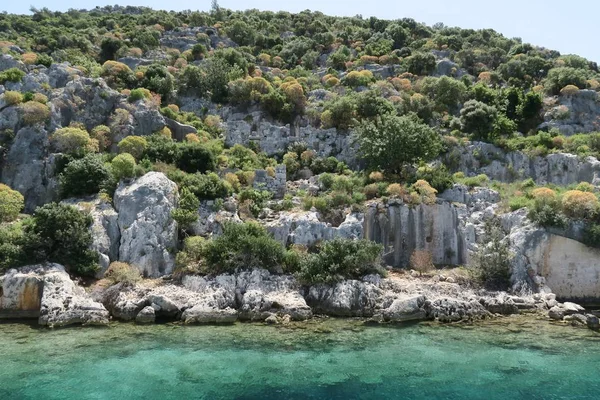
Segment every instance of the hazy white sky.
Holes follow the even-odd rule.
[[[393,1],[361,0],[308,0],[296,1],[274,0],[220,0],[219,4],[223,7],[238,10],[255,8],[263,10],[282,10],[296,12],[308,9],[321,11],[325,14],[351,16],[360,14],[365,17],[374,16],[387,19],[409,17],[429,25],[440,22],[450,26],[458,26],[462,28],[492,28],[508,37],[520,37],[527,42],[557,50],[564,54],[574,53],[600,63],[600,47],[597,40],[600,9],[600,0],[508,0],[489,2],[478,0],[438,0],[414,1],[398,0]],[[54,10],[66,10],[70,8],[93,8],[98,5],[116,4],[117,0],[36,0],[24,1],[0,0],[0,10],[12,13],[28,13],[30,5],[40,8],[45,7]],[[206,10],[210,8],[210,0],[193,1],[185,0],[118,0],[119,5],[141,5],[159,9],[171,9],[175,10],[192,9]]]

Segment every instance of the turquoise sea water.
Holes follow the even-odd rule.
[[[169,324],[143,327],[130,324],[115,324],[108,328],[72,328],[57,330],[38,329],[24,324],[0,324],[0,399],[360,399],[600,399],[600,335],[586,329],[552,325],[547,322],[517,317],[476,326],[427,324],[375,327],[365,326],[359,321],[328,320],[297,324],[288,327],[239,324],[232,326],[183,326]]]

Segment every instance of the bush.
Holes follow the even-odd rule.
[[[559,67],[557,68],[552,68],[548,73],[544,86],[547,92],[551,94],[556,95],[560,93],[560,90],[568,85],[573,85],[580,89],[585,88],[587,84],[586,82],[588,78],[587,73],[585,70],[568,67]]]
[[[416,271],[421,275],[430,271],[434,269],[434,265],[432,260],[432,256],[430,252],[423,250],[414,250],[410,258],[410,267]]]
[[[112,142],[111,135],[111,131],[109,127],[105,125],[98,125],[91,130],[90,138],[94,139],[98,141],[99,151],[105,151],[111,146]]]
[[[441,137],[430,127],[420,122],[417,118],[410,116],[403,116],[383,115],[374,122],[364,121],[357,129],[359,148],[359,152],[372,169],[384,170],[393,173],[399,173],[406,164],[413,163],[417,161],[428,161],[436,157],[442,149]]]
[[[3,96],[4,100],[7,105],[15,105],[19,104],[23,102],[23,96],[20,92],[16,91],[6,91]]]
[[[595,194],[578,190],[571,190],[566,192],[565,192],[562,198],[562,208],[565,215],[571,218],[580,219],[593,218],[596,214],[600,205],[598,199]]]
[[[177,223],[180,229],[185,230],[192,224],[198,220],[198,210],[200,203],[198,199],[191,191],[186,188],[182,188],[177,208],[171,211],[171,216]]]
[[[430,53],[415,53],[415,54],[406,58],[404,62],[408,72],[414,75],[428,75],[432,72],[436,65],[436,61],[434,56]]]
[[[354,88],[364,86],[368,86],[374,79],[372,72],[368,70],[364,70],[362,71],[352,71],[347,74],[342,80],[343,84]]]
[[[104,275],[104,278],[109,280],[113,285],[119,283],[124,283],[130,285],[134,284],[142,279],[141,275],[138,269],[135,267],[123,262],[112,262],[109,266]]]
[[[415,200],[417,204],[423,204],[430,205],[435,204],[437,197],[436,198],[437,190],[433,189],[427,181],[423,180],[417,180],[411,187],[411,197]]]
[[[205,264],[205,272],[210,274],[231,273],[243,269],[263,268],[273,272],[281,272],[284,266],[285,258],[285,250],[282,244],[271,237],[264,227],[256,223],[251,222],[239,224],[229,222],[224,225],[223,234],[208,242],[203,250]]]
[[[101,76],[105,78],[109,86],[118,89],[126,88],[130,87],[134,84],[136,80],[135,76],[129,67],[126,65],[116,61],[110,60],[103,63],[102,69]]]
[[[212,151],[204,144],[191,142],[181,143],[178,149],[178,152],[176,162],[177,167],[184,171],[189,173],[200,172],[205,172],[213,170],[216,168],[216,158]]]
[[[20,82],[25,75],[25,72],[22,71],[17,68],[11,68],[0,72],[0,84],[4,85],[7,82],[16,82],[14,83]]]
[[[109,170],[104,163],[101,156],[93,154],[89,154],[81,159],[71,161],[60,175],[59,179],[61,186],[61,191],[63,198],[94,194],[98,193],[103,186],[110,181],[111,175]]]
[[[454,180],[452,176],[449,172],[445,165],[442,164],[434,166],[428,165],[426,164],[421,166],[417,169],[416,176],[416,180],[423,180],[427,181],[430,185],[440,193],[452,187],[454,183]]]
[[[472,133],[475,140],[491,141],[495,138],[494,125],[498,116],[498,112],[496,108],[475,100],[469,100],[464,105],[460,112],[461,130],[466,133]]]
[[[510,284],[511,269],[510,264],[510,253],[508,243],[504,240],[505,234],[502,229],[500,221],[495,217],[486,221],[484,228],[484,236],[480,249],[473,258],[472,269],[477,280],[483,285],[489,289],[498,290],[507,290]]]
[[[133,103],[140,100],[149,99],[152,97],[151,93],[148,89],[144,88],[138,88],[131,90],[131,91],[128,97],[128,101],[132,103]]]
[[[153,162],[161,162],[169,164],[174,164],[179,155],[179,147],[177,143],[171,139],[159,134],[155,134],[147,137],[147,146],[145,150],[144,156]]]
[[[319,251],[314,254],[309,254],[300,261],[300,270],[298,274],[299,280],[305,284],[328,283],[332,283],[346,279],[359,279],[368,274],[375,274],[386,275],[381,265],[380,258],[382,250],[382,246],[368,240],[360,240],[342,239],[338,238],[333,240],[322,243],[319,247]]]
[[[89,149],[90,137],[88,133],[83,129],[71,127],[57,129],[52,136],[52,141],[53,145],[58,152],[77,155],[82,155]]]
[[[561,203],[555,191],[548,188],[543,187],[534,189],[531,193],[531,197],[533,198],[533,204],[529,210],[528,217],[533,221],[541,226],[548,227],[552,226],[559,227],[563,227],[566,223],[564,216],[561,212]]]
[[[18,216],[24,206],[24,198],[21,193],[17,191],[12,189],[6,185],[0,183],[0,223],[14,221]]]
[[[131,154],[127,153],[123,153],[116,156],[111,162],[111,167],[113,175],[117,181],[127,178],[131,178],[135,176],[136,163],[135,159]]]
[[[387,188],[386,191],[390,196],[397,197],[404,197],[407,193],[406,189],[401,186],[403,185],[396,183],[392,183],[394,184],[390,184]]]
[[[148,145],[146,138],[139,136],[129,136],[121,140],[118,144],[118,148],[120,153],[128,153],[133,156],[137,160],[139,160],[147,149]]]
[[[324,128],[328,128],[335,127],[339,129],[347,129],[354,124],[354,120],[356,116],[356,111],[357,107],[355,98],[348,96],[341,96],[325,103],[324,107],[324,111],[321,116],[321,120]]]
[[[27,258],[23,248],[24,236],[23,228],[21,222],[16,223],[0,223],[0,271],[21,266],[26,264]]]
[[[230,195],[232,190],[231,186],[227,181],[221,180],[217,174],[213,173],[206,174],[196,173],[187,175],[183,178],[182,186],[186,188],[201,200],[211,200],[226,197]]]
[[[48,106],[35,101],[29,101],[25,103],[20,105],[19,108],[22,115],[21,118],[25,125],[33,125],[47,121],[50,117],[51,113]]]
[[[93,221],[91,217],[72,206],[54,203],[50,203],[36,209],[32,219],[24,225],[24,242],[23,249],[31,262],[55,262],[63,265],[73,274],[81,276],[93,276],[98,268],[98,252],[90,250],[93,239],[89,227]]]
[[[203,237],[195,236],[185,238],[183,248],[176,256],[176,274],[193,273],[201,273],[204,250],[207,242]]]

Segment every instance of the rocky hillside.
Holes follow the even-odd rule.
[[[62,317],[52,316],[48,285],[62,285],[71,303],[53,309],[73,322],[102,323],[110,315],[125,320],[164,317],[200,322],[276,318],[306,319],[314,313],[367,316],[381,321],[408,318],[466,319],[517,309],[546,309],[559,306],[555,299],[598,303],[600,282],[600,161],[600,75],[595,62],[509,39],[491,30],[468,30],[437,25],[429,27],[414,21],[331,17],[316,13],[236,12],[215,7],[211,12],[164,12],[144,8],[116,6],[61,13],[43,9],[26,16],[0,14],[0,272],[3,276],[0,309],[14,315],[33,312],[44,324],[61,325]],[[464,284],[486,293],[436,289],[447,268],[462,267]],[[380,280],[391,269],[413,270],[416,282]],[[96,288],[93,301],[68,275]],[[552,314],[560,317],[581,312],[566,306]],[[165,282],[140,280],[163,277]]]

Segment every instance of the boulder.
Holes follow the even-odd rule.
[[[183,124],[177,121],[165,117],[165,121],[167,126],[171,131],[173,139],[179,141],[184,141],[187,134],[197,134],[197,129],[190,125]]]
[[[15,68],[19,69],[23,71],[26,71],[26,67],[24,63],[22,61],[18,60],[7,54],[1,54],[0,57],[0,72],[4,71],[11,68]]]
[[[198,323],[204,323],[227,324],[235,322],[237,319],[237,311],[231,308],[221,309],[217,309],[200,304],[184,311],[181,319],[187,324]]]
[[[155,312],[154,308],[150,306],[146,306],[137,314],[135,318],[135,322],[139,324],[143,324],[154,323],[155,321]]]
[[[380,288],[373,284],[354,280],[347,280],[331,285],[322,284],[311,286],[305,294],[305,298],[308,305],[312,308],[314,312],[332,316],[351,317],[372,317],[381,299],[383,292]]]
[[[550,319],[557,320],[563,320],[565,316],[565,311],[562,307],[558,306],[554,306],[549,310],[548,315]]]
[[[443,322],[455,322],[465,320],[481,319],[489,316],[489,312],[475,299],[469,300],[463,300],[452,298],[441,298],[431,301],[426,301],[424,308],[426,309],[428,318],[434,319]]]
[[[425,319],[427,315],[426,311],[422,308],[425,302],[425,296],[416,296],[415,297],[395,299],[388,308],[383,310],[383,317],[385,321],[398,322],[404,321],[419,320]]]
[[[108,325],[109,314],[103,305],[91,299],[84,290],[72,281],[62,265],[54,264],[39,264],[10,270],[5,275],[0,277],[1,290],[0,303],[0,315],[7,317],[38,317],[38,324],[52,327],[65,326],[74,324],[93,325]]]
[[[595,331],[599,331],[600,329],[600,319],[596,316],[588,313],[586,323],[588,327],[589,328]]]
[[[114,201],[115,207],[118,213],[118,222],[121,235],[119,251],[119,260],[136,266],[145,277],[155,277],[171,273],[174,266],[174,250],[177,245],[177,226],[170,213],[177,205],[177,186],[162,173],[150,172],[128,185],[122,182],[115,192]]]

